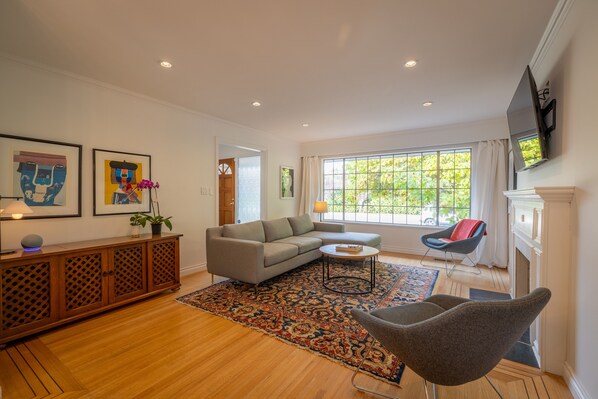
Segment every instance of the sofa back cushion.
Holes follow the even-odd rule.
[[[292,228],[293,235],[298,236],[314,230],[314,224],[311,218],[308,214],[287,218]]]
[[[287,218],[279,218],[281,219],[276,219],[262,222],[265,235],[266,242],[270,242],[281,239],[289,237],[293,235],[293,231],[289,222]]]
[[[256,241],[261,242],[265,242],[265,235],[263,226],[261,221],[256,221],[240,224],[228,224],[223,226],[222,235],[223,237]]]

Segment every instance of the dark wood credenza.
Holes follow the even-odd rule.
[[[180,284],[179,238],[181,234],[164,233],[156,236],[149,234],[137,238],[121,237],[46,246],[39,251],[29,253],[21,251],[0,257],[0,344],[141,299],[169,290],[178,289]]]

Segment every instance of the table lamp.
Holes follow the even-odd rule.
[[[325,201],[316,201],[314,205],[313,212],[315,213],[319,213],[320,215],[320,221],[322,221],[322,214],[328,212],[327,206],[327,202]]]
[[[14,219],[21,219],[25,213],[26,214],[33,213],[30,207],[20,200],[23,197],[10,197],[0,196],[0,201],[6,199],[10,199],[17,200],[12,202],[5,208],[0,210],[0,255],[13,253],[16,250],[2,250],[1,245],[1,224],[2,220],[1,216],[7,214],[5,215],[10,215]]]

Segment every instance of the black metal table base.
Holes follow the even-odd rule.
[[[322,256],[322,283],[325,288],[334,292],[342,294],[353,295],[357,295],[368,294],[372,292],[375,286],[375,260],[376,256],[370,257],[370,280],[361,277],[349,276],[336,276],[330,277],[330,256]],[[328,286],[328,282],[335,279],[344,280],[352,280],[363,281],[370,284],[369,290],[363,290],[351,292],[338,290],[332,287]]]

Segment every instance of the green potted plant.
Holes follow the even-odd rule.
[[[162,223],[172,231],[172,223],[170,220],[172,216],[167,217],[161,216],[158,198],[158,190],[160,186],[158,182],[152,182],[151,180],[143,179],[138,183],[136,188],[140,191],[146,189],[148,190],[150,197],[150,203],[151,215],[147,214],[138,214],[133,216],[140,215],[139,219],[142,226],[149,222],[152,229],[152,234],[156,235],[161,234]]]
[[[132,238],[136,238],[140,237],[140,231],[141,227],[145,227],[146,223],[146,216],[142,214],[138,213],[130,217],[130,224],[132,227],[132,231],[131,236]]]

